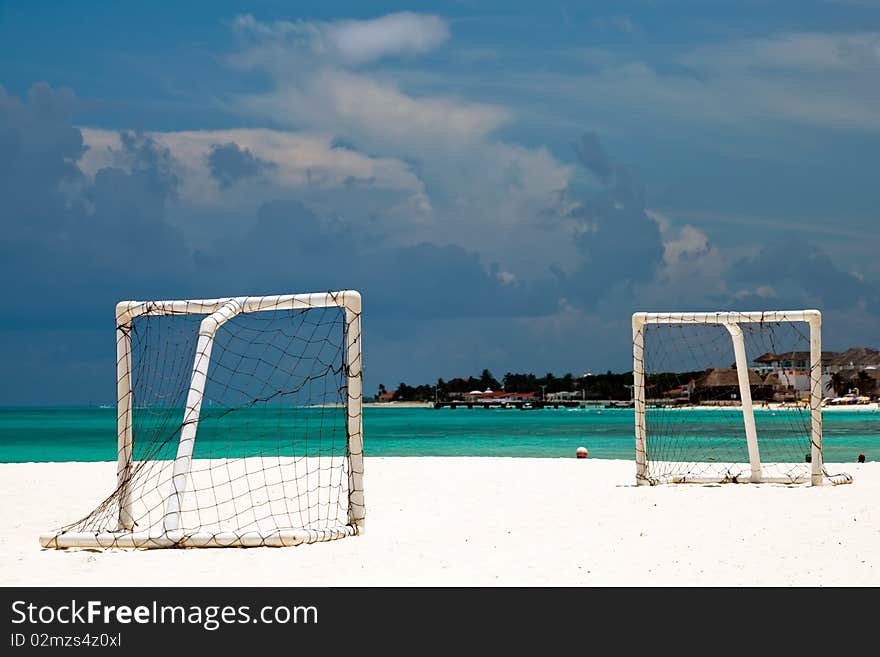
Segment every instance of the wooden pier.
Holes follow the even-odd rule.
[[[580,400],[550,401],[505,401],[485,400],[473,401],[452,400],[434,402],[434,409],[448,408],[452,409],[461,408],[471,409],[476,408],[505,408],[524,410],[529,410],[549,408],[596,408],[596,405]]]

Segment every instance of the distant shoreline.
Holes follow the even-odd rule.
[[[742,405],[690,405],[655,407],[649,402],[648,407],[650,411],[661,410],[722,411],[742,411]],[[424,408],[433,409],[433,402],[422,402],[401,401],[397,402],[364,402],[363,407],[368,408]],[[846,411],[869,412],[880,412],[880,403],[873,402],[868,404],[847,404],[822,406],[822,411],[835,412]],[[808,411],[810,407],[774,402],[765,405],[759,402],[752,404],[755,411],[792,411],[797,410]],[[631,407],[607,408],[601,405],[592,405],[588,404],[579,408],[583,410],[630,410]],[[473,402],[474,408],[481,408],[480,402]],[[466,404],[462,402],[460,406],[464,408]],[[501,407],[492,407],[501,410]]]

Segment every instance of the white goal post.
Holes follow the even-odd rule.
[[[116,490],[101,506],[76,524],[39,536],[42,547],[126,547],[135,548],[288,546],[362,534],[365,517],[363,478],[361,295],[355,290],[333,292],[266,296],[244,296],[205,300],[125,301],[116,306],[117,404],[118,453]],[[268,368],[285,356],[292,356],[288,370],[268,383],[272,370],[259,380],[263,388],[274,386],[259,402],[275,396],[300,394],[322,376],[334,378],[311,396],[325,395],[296,408],[297,412],[337,413],[340,438],[333,454],[315,451],[284,458],[279,446],[260,447],[259,458],[214,458],[197,461],[194,453],[207,407],[215,408],[216,401],[206,397],[206,385],[216,365],[211,356],[220,330],[235,318],[253,314],[280,316],[276,322],[310,312],[336,312],[336,324],[327,324],[325,343],[313,348],[315,366],[303,376],[297,370],[304,358],[302,352],[290,354],[308,341],[283,325],[274,333],[286,337],[283,346],[271,345],[268,338],[246,336],[251,342],[240,347],[237,363],[250,359],[249,374],[256,372],[258,367]],[[133,417],[139,410],[132,351],[132,323],[165,316],[170,322],[184,315],[203,316],[187,349],[179,402],[165,405],[166,425],[173,425],[174,447],[155,458],[164,462],[148,471],[135,455],[135,444],[142,439],[133,428]],[[229,510],[215,512],[218,521],[209,528],[187,524],[187,517],[202,520],[205,508],[185,513],[184,501],[195,476],[194,463],[206,463],[202,478],[209,487],[222,466],[229,486],[238,481],[251,486],[256,461],[263,467],[261,483],[276,478],[256,500],[239,491],[224,501]],[[267,510],[248,515],[253,522],[234,525],[242,499],[263,506]],[[280,443],[286,449],[297,440],[287,424],[273,416]],[[329,488],[340,499],[331,502],[348,510],[337,513],[338,520],[319,508]],[[156,495],[154,507],[135,513],[132,509],[140,493]],[[255,414],[256,402],[247,402],[216,413],[216,417],[233,417],[232,410]],[[282,505],[287,515],[268,524],[264,520]],[[291,511],[293,495],[312,498]],[[284,481],[285,472],[296,472],[303,483]],[[311,422],[327,435],[328,419]],[[161,355],[145,361],[144,367],[163,363]],[[232,374],[224,382],[227,390],[237,384]],[[298,514],[305,519],[300,527],[290,519]],[[298,485],[307,487],[305,492],[289,492]],[[313,336],[318,322],[306,324]],[[304,469],[324,467],[317,475]],[[292,415],[293,401],[282,410]],[[291,390],[282,389],[277,381],[287,382]],[[295,390],[291,381],[294,375],[299,377]]]
[[[850,475],[828,475],[824,467],[822,439],[822,373],[821,314],[819,310],[793,311],[719,312],[668,313],[639,312],[632,315],[633,357],[633,401],[635,421],[636,476],[638,486],[667,483],[808,483],[821,486],[825,481],[836,484],[852,482]],[[726,370],[734,387],[739,389],[729,397],[738,398],[737,405],[741,410],[748,460],[740,472],[732,475],[730,471],[708,474],[668,470],[664,474],[650,470],[653,457],[646,415],[649,410],[646,380],[646,329],[654,325],[689,325],[723,327],[729,335],[729,356],[734,358],[733,367]],[[765,325],[799,323],[809,327],[809,459],[809,470],[794,475],[792,470],[780,477],[769,474],[761,458],[761,444],[756,425],[752,394],[755,374],[750,371],[749,358],[759,354],[747,354],[744,330],[758,330]],[[682,453],[686,453],[687,439],[680,439]],[[677,409],[663,409],[657,412],[675,413]]]

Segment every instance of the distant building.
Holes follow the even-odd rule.
[[[791,351],[777,354],[768,352],[758,357],[753,360],[752,368],[763,376],[775,371],[784,370],[798,370],[802,372],[808,372],[810,368],[810,351]],[[821,358],[823,373],[827,371],[831,364],[840,354],[829,351],[823,351]]]
[[[663,398],[667,401],[676,402],[682,402],[689,403],[693,396],[694,391],[696,387],[696,379],[690,379],[688,383],[682,386],[663,391],[662,394]]]
[[[535,399],[537,393],[531,392],[511,392],[513,393],[508,393],[507,398],[508,401],[531,401]]]
[[[495,391],[488,389],[484,391],[475,390],[461,395],[462,399],[466,402],[477,402],[489,401],[499,403],[521,401],[532,401],[535,397],[535,392],[529,392],[527,393],[515,392]]]
[[[737,370],[733,368],[710,368],[695,380],[693,391],[691,397],[694,402],[731,402],[736,403],[740,401],[740,390]],[[749,369],[749,382],[753,399],[758,400],[772,398],[773,392],[772,387],[766,384],[760,375],[756,371]]]
[[[810,368],[811,360],[810,351],[790,351],[776,354],[771,352],[766,353],[754,359],[752,368],[764,378],[765,383],[771,387],[774,393],[773,398],[779,401],[786,401],[800,399],[810,394],[811,384]],[[832,351],[822,351],[821,366],[822,391],[823,397],[833,393],[831,389],[830,374],[831,365],[840,354]]]
[[[774,390],[774,399],[781,400],[803,398],[809,395],[811,386],[810,369],[810,353],[806,351],[793,351],[776,354],[769,352],[753,359],[753,367]],[[832,381],[833,374],[841,376],[852,385],[856,386],[855,380],[859,372],[864,371],[868,373],[862,376],[862,387],[871,388],[863,393],[874,394],[876,386],[870,382],[876,379],[871,373],[880,369],[880,350],[863,347],[853,347],[844,352],[823,351],[821,360],[822,368],[821,376],[823,397],[836,396]]]
[[[811,390],[810,351],[790,351],[777,353],[767,352],[753,359],[749,372],[749,378],[753,399],[760,400],[789,401],[802,400],[809,397]],[[836,397],[833,383],[839,388],[858,390],[861,395],[880,397],[880,350],[863,347],[855,347],[843,352],[823,351],[821,359],[821,393],[823,397]],[[709,369],[699,377],[685,385],[668,390],[656,391],[665,401],[678,403],[729,400],[734,402],[739,399],[739,384],[734,363],[730,368],[717,368]]]
[[[564,401],[578,399],[582,399],[584,393],[580,391],[559,391],[561,392],[547,393],[545,397],[546,401]]]
[[[394,400],[394,395],[396,394],[396,390],[392,391],[389,391],[381,394],[376,397],[377,402],[390,402]]]
[[[770,386],[773,392],[773,399],[776,401],[796,401],[805,395],[809,395],[810,387],[810,380],[808,375],[801,374],[793,375],[788,373],[784,370],[779,370],[769,373],[764,379],[764,384]]]

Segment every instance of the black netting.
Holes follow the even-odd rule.
[[[359,316],[337,305],[293,309],[270,309],[236,314],[218,327],[213,339],[200,342],[199,327],[207,315],[194,306],[166,314],[140,315],[121,327],[130,337],[131,383],[129,404],[124,398],[118,409],[131,417],[132,459],[120,485],[96,510],[58,534],[95,534],[103,545],[117,533],[160,538],[152,543],[190,544],[194,535],[203,543],[212,536],[220,544],[245,536],[248,544],[287,544],[336,537],[357,531],[352,520],[353,489],[349,432],[360,432],[360,397],[352,399],[348,375],[360,372]],[[194,363],[208,364],[199,413],[193,411]],[[350,351],[346,340],[357,330],[355,349]]]
[[[732,481],[749,481],[751,472],[740,388],[732,335],[725,325],[700,321],[662,321],[643,325],[641,331],[644,347],[640,366],[644,373],[646,477],[652,482],[717,478]],[[736,324],[742,332],[748,364],[748,383],[753,406],[762,476],[793,482],[810,481],[812,454],[810,326],[804,322],[755,322],[741,321]],[[829,374],[822,373],[823,389],[828,385]]]

